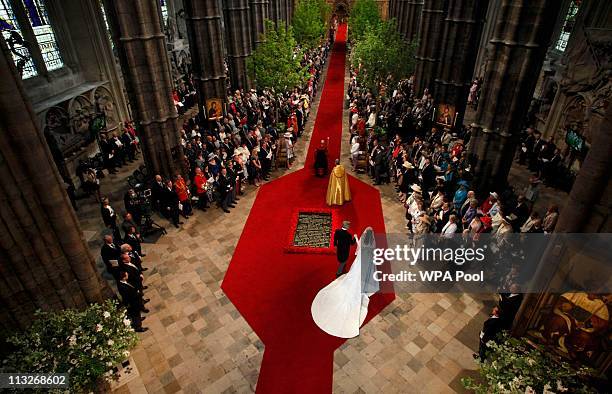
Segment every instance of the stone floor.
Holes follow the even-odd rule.
[[[262,343],[219,288],[257,191],[252,185],[230,215],[216,209],[198,212],[179,229],[168,226],[168,233],[153,244],[145,244],[146,257],[144,265],[150,268],[145,274],[146,296],[151,298],[150,311],[144,323],[151,330],[141,335],[141,342],[131,354],[141,375],[114,391],[120,393],[246,393],[254,392],[264,348]],[[415,393],[445,393],[462,392],[459,379],[475,369],[471,354],[477,347],[478,332],[492,304],[492,295],[462,294],[398,294],[395,301],[363,328],[359,337],[349,340],[335,352],[334,393],[408,392]],[[93,253],[99,261],[100,240],[103,228],[98,205],[91,199],[79,200],[81,225]],[[388,232],[404,233],[404,214],[391,185],[380,186],[385,223]],[[102,193],[110,197],[118,211],[123,211],[123,194],[126,190],[125,179],[136,167],[136,163],[102,181]],[[292,169],[301,169],[318,104],[316,99],[305,136],[296,146],[297,160]],[[348,169],[348,145],[345,139],[343,145],[342,160]],[[281,176],[288,171],[277,171],[273,176]],[[160,224],[168,225],[167,221],[160,219]],[[356,175],[368,182],[364,175]],[[105,267],[99,262],[100,271]]]

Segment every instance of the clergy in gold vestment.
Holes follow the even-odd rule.
[[[339,164],[339,160],[336,160],[336,164],[331,172],[329,180],[326,198],[327,205],[343,205],[344,202],[351,200],[351,195],[349,187],[348,177],[343,166]]]

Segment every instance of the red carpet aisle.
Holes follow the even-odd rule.
[[[288,254],[284,252],[293,213],[296,208],[325,208],[325,194],[328,180],[314,177],[312,167],[314,151],[320,140],[330,137],[330,162],[339,157],[342,134],[342,110],[346,46],[346,25],[341,25],[338,31],[314,128],[305,168],[262,186],[251,211],[221,287],[266,346],[257,386],[257,393],[323,393],[332,391],[333,352],[345,341],[325,334],[315,325],[310,314],[310,306],[317,292],[334,279],[337,266],[335,255],[317,254]],[[379,192],[374,188],[352,177],[349,181],[354,200],[337,210],[341,218],[351,220],[353,230],[360,234],[366,226],[372,226],[377,234],[385,231]],[[377,314],[394,299],[394,294],[378,294],[372,297],[368,320]]]

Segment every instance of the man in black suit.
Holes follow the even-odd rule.
[[[168,180],[166,184],[161,193],[160,204],[162,213],[167,219],[171,221],[176,228],[178,228],[180,223],[181,224],[183,223],[179,221],[179,199],[177,193],[174,191],[172,181]]]
[[[529,169],[533,172],[539,172],[539,162],[538,160],[545,143],[541,138],[541,133],[535,130],[534,134],[535,138],[532,149],[529,156]]]
[[[136,332],[144,332],[149,329],[142,327],[142,322],[143,318],[141,317],[142,299],[137,289],[128,282],[128,273],[122,270],[119,274],[119,282],[116,284],[123,303],[127,310],[127,315],[131,322],[133,327]]]
[[[428,192],[435,186],[436,182],[435,178],[436,176],[436,172],[434,167],[429,157],[425,158],[423,169],[421,171],[422,180],[422,184],[421,184],[424,196],[428,196]]]
[[[519,195],[517,198],[517,204],[512,213],[518,218],[514,221],[513,226],[516,232],[518,232],[521,225],[526,221],[529,216],[530,212],[529,206],[527,204],[526,199],[524,195]]]
[[[155,180],[151,185],[151,194],[153,206],[156,210],[160,211],[162,210],[161,205],[161,201],[164,189],[164,184],[161,176],[156,174]]]
[[[500,310],[500,318],[502,322],[503,329],[511,329],[515,318],[522,303],[523,299],[523,294],[519,293],[519,289],[518,285],[514,283],[509,288],[510,293],[504,293],[500,294],[500,300],[499,304]]]
[[[269,180],[269,173],[272,167],[272,153],[271,149],[266,141],[262,141],[259,153],[259,158],[262,165],[262,176],[264,180]]]
[[[142,252],[142,248],[141,244],[143,240],[140,235],[137,231],[135,227],[128,228],[127,234],[124,241],[131,246],[133,250],[137,252],[139,256],[144,257],[147,255]]]
[[[343,274],[344,268],[349,256],[350,249],[351,245],[356,244],[356,235],[351,236],[351,234],[347,231],[350,227],[350,221],[344,221],[341,229],[337,229],[334,234],[334,245],[337,251],[337,257],[339,264],[338,269],[336,273],[336,278]]]
[[[121,255],[125,254],[129,255],[131,263],[132,263],[142,272],[143,272],[149,269],[147,268],[143,268],[142,263],[142,258],[140,254],[132,248],[132,246],[128,243],[124,243],[121,247]]]
[[[115,268],[111,262],[112,259],[118,263],[121,254],[119,246],[113,242],[113,237],[110,235],[104,235],[104,243],[101,249],[101,256],[104,263],[106,267],[107,271],[117,278],[117,273]]]
[[[115,211],[110,205],[109,199],[105,196],[102,200],[101,213],[105,226],[113,232],[113,236],[115,240],[121,240],[121,234],[117,225],[117,216]]]
[[[500,318],[500,310],[496,305],[492,311],[490,317],[484,322],[482,331],[480,333],[479,350],[478,354],[474,353],[473,356],[480,359],[480,361],[484,361],[486,357],[487,347],[487,342],[496,340],[498,334],[502,331],[503,327],[503,322]]]
[[[128,273],[128,282],[142,294],[142,291],[146,288],[143,285],[143,278],[142,272],[134,262],[132,262],[131,256],[127,253],[122,253],[120,257],[120,268]]]
[[[106,134],[101,134],[100,148],[103,154],[104,165],[109,170],[109,174],[113,174],[117,172],[115,168],[115,144],[110,140]]]
[[[228,176],[226,168],[222,168],[217,181],[218,183],[218,188],[220,199],[220,205],[224,212],[229,213],[228,207],[234,207],[232,199],[232,192],[231,194],[233,188],[232,183]]]

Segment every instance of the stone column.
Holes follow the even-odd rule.
[[[395,0],[394,12],[393,16],[397,21],[397,27],[400,34],[403,38],[406,28],[405,26],[406,22],[406,14],[405,16],[406,3],[410,0]]]
[[[277,27],[285,27],[285,28],[289,26],[293,9],[291,0],[268,0],[268,14],[267,19],[274,21]]]
[[[272,9],[278,10],[274,6],[275,2],[280,0],[271,0],[270,4],[268,0],[249,0],[249,2],[251,13],[251,20],[252,36],[254,47],[256,47],[261,41],[262,43],[261,35],[265,33],[265,27],[264,23],[265,19],[272,19],[268,12],[270,6],[270,12],[273,17],[278,18],[277,14],[273,13]]]
[[[474,77],[479,77],[484,75],[485,66],[489,42],[492,37],[496,22],[498,13],[501,7],[500,2],[502,0],[489,0],[489,5],[485,17],[485,22],[482,29],[478,53],[476,58],[474,69]]]
[[[608,99],[605,104],[608,108],[601,108],[606,112],[602,114],[591,114],[591,132],[592,138],[591,145],[560,215],[555,231],[565,233],[600,232],[612,232],[612,221],[610,217],[610,203],[612,196],[612,184],[611,180],[612,156],[610,152],[612,148],[612,110]]]
[[[500,9],[493,37],[490,42],[491,54],[486,68],[480,102],[484,104],[479,106],[475,119],[469,149],[474,165],[475,189],[481,193],[504,189],[518,140],[519,133],[526,115],[551,37],[560,4],[557,0],[503,0]]]
[[[424,4],[424,0],[409,0],[405,1],[404,10],[404,29],[401,33],[405,40],[409,42],[416,40],[418,36],[422,13]]]
[[[432,88],[436,70],[440,59],[440,53],[442,45],[442,40],[441,40],[446,12],[445,6],[446,0],[425,0],[423,6],[418,36],[419,41],[419,45],[416,57],[417,61],[415,75],[415,87],[417,95],[421,95],[425,88]]]
[[[83,308],[93,302],[100,302],[113,294],[105,280],[101,279],[95,267],[95,262],[81,231],[79,223],[65,191],[62,179],[55,164],[42,132],[37,126],[38,122],[4,40],[0,38],[0,111],[4,114],[0,118],[0,324],[3,328],[28,327],[36,309],[55,310],[67,308]]]
[[[389,11],[388,11],[390,20],[391,19],[393,18],[397,19],[397,2],[398,4],[397,0],[390,0],[389,3]]]
[[[134,119],[140,126],[139,130],[142,143],[145,163],[152,173],[171,176],[183,170],[184,163],[179,134],[178,115],[172,99],[173,84],[170,69],[165,36],[161,28],[161,17],[156,0],[106,0],[106,7],[121,65]]]
[[[450,0],[446,17],[444,23],[444,31],[442,37],[442,47],[438,69],[434,84],[434,98],[437,103],[443,103],[455,106],[457,117],[456,124],[461,126],[474,70],[474,64],[478,49],[482,26],[487,8],[488,0]]]
[[[268,19],[272,21],[276,24],[279,19],[277,1],[280,1],[278,0],[268,0],[267,3],[267,19]]]
[[[224,66],[223,39],[220,2],[215,1],[184,0],[189,44],[192,60],[193,78],[195,82],[199,100],[200,112],[205,114],[205,100],[212,98],[226,99],[226,78]]]
[[[252,54],[252,47],[251,28],[249,18],[249,11],[248,0],[227,0],[224,2],[225,28],[227,43],[228,56],[230,77],[232,89],[250,89],[251,85],[246,68],[246,59]]]
[[[287,16],[287,21],[288,25],[291,25],[294,13],[295,5],[295,1],[297,0],[287,0],[288,5],[287,6],[287,11],[288,9]]]

